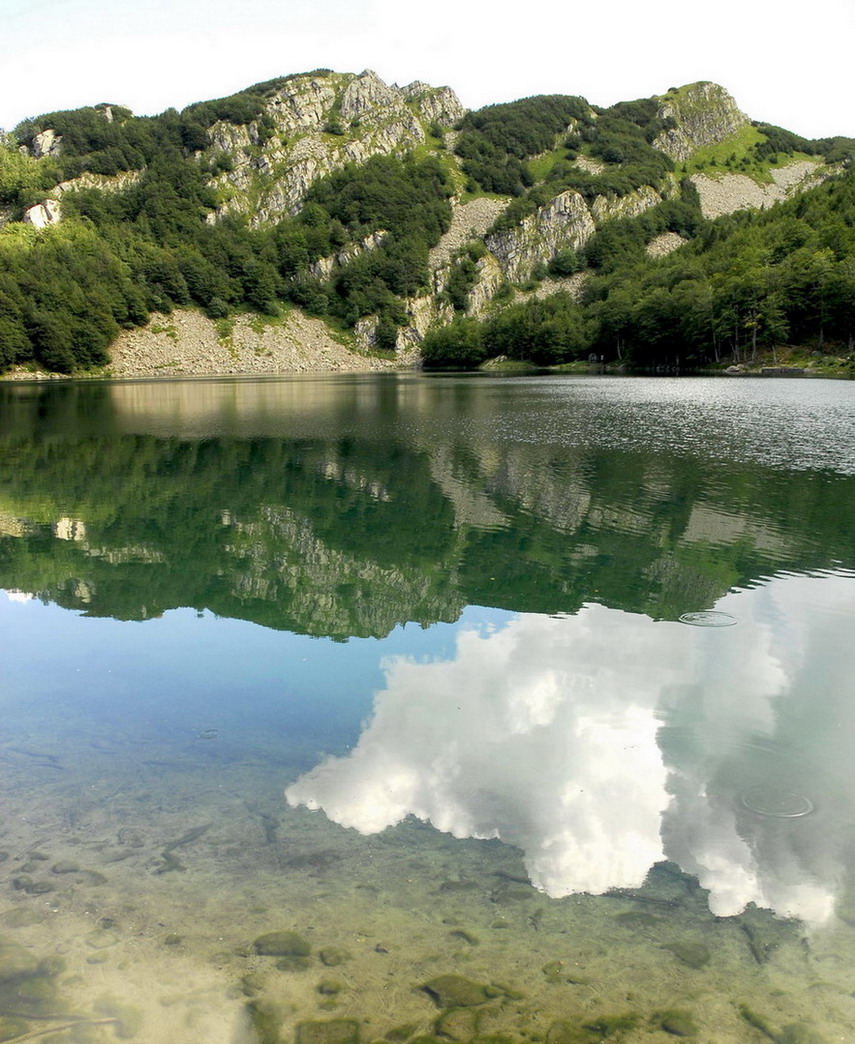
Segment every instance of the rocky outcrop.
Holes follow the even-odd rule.
[[[536,267],[549,261],[562,250],[580,250],[595,231],[594,219],[583,197],[570,189],[558,195],[547,205],[523,220],[516,228],[486,237],[486,244],[497,259],[505,278],[512,282],[523,282],[529,278]]]
[[[56,133],[53,129],[47,129],[35,135],[32,142],[32,154],[37,158],[41,158],[47,156],[56,156],[60,154],[62,145],[62,137]]]
[[[678,162],[684,161],[696,150],[723,141],[749,122],[748,117],[739,110],[733,98],[719,85],[705,81],[689,85],[670,92],[662,98],[658,116],[673,125],[657,137],[653,143],[654,147],[665,153]]]
[[[491,301],[506,280],[500,263],[493,255],[487,254],[477,262],[478,276],[477,281],[468,295],[466,315],[476,318],[483,318]]]
[[[357,243],[351,244],[336,254],[332,256],[322,258],[310,265],[308,269],[309,273],[316,278],[326,280],[335,268],[346,264],[362,254],[375,250],[382,244],[388,233],[381,230],[371,234]]]
[[[288,138],[299,133],[321,130],[335,101],[341,78],[333,75],[324,77],[308,75],[293,78],[267,102],[266,111],[273,119],[279,134]]]
[[[43,203],[37,204],[25,210],[23,217],[24,222],[40,229],[59,223],[61,219],[61,205],[58,201],[51,199],[46,199]]]
[[[415,82],[401,89],[407,99],[415,104],[420,116],[427,121],[445,126],[453,125],[464,115],[465,111],[454,91],[448,87],[433,88],[425,83]]]
[[[249,214],[252,225],[260,226],[297,212],[313,182],[349,163],[363,163],[372,156],[402,154],[426,142],[431,124],[450,125],[465,112],[453,91],[446,87],[436,89],[420,83],[403,88],[387,85],[370,69],[360,74],[310,74],[290,78],[266,103],[264,118],[244,126],[218,122],[209,131],[210,146],[205,153],[213,158],[222,153],[228,156],[232,166],[213,180],[222,201],[210,220],[231,212]]]
[[[112,175],[103,175],[86,172],[75,178],[67,181],[61,182],[50,191],[53,198],[58,198],[66,193],[78,190],[94,188],[104,192],[114,193],[122,191],[138,182],[142,175],[140,171],[125,171]]]
[[[399,89],[388,86],[371,70],[367,70],[349,82],[342,95],[340,103],[340,111],[341,119],[348,122],[382,114],[395,109],[399,110],[405,106],[405,97]]]
[[[614,219],[635,217],[661,202],[663,198],[652,186],[643,186],[638,189],[621,196],[597,196],[591,204],[591,215],[597,223]]]

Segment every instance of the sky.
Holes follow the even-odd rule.
[[[101,0],[0,0],[3,53],[0,63],[0,127],[10,130],[24,117],[106,101],[126,105],[141,116],[228,94],[276,76],[323,67],[346,73],[371,68],[386,82],[404,85],[415,80],[452,87],[467,108],[549,93],[582,95],[597,106],[664,93],[670,87],[705,79],[722,84],[751,118],[776,124],[808,137],[855,134],[851,58],[855,29],[855,0],[815,0],[800,13],[772,0],[717,0],[716,4],[692,5],[683,0],[613,0],[607,5],[543,0],[534,7],[470,0],[435,0],[423,6],[391,0]]]

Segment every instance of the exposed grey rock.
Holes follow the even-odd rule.
[[[477,261],[478,276],[477,281],[469,294],[466,311],[467,316],[479,318],[484,316],[490,302],[505,281],[501,266],[496,258],[489,254]]]
[[[267,130],[262,135],[260,119],[245,126],[219,122],[210,127],[207,154],[227,153],[233,167],[213,180],[223,200],[210,221],[230,212],[249,214],[252,225],[261,226],[297,212],[313,182],[351,162],[363,163],[372,156],[403,154],[426,141],[426,126],[435,121],[445,125],[454,122],[464,111],[453,91],[446,87],[435,89],[420,83],[403,89],[386,84],[371,70],[359,74],[310,74],[291,78],[266,102]],[[335,128],[346,133],[330,133]]]
[[[348,84],[342,96],[340,107],[342,120],[350,121],[370,115],[378,115],[380,111],[403,107],[404,103],[404,93],[397,88],[387,86],[372,70],[366,70]]]
[[[51,191],[51,197],[60,197],[66,193],[84,189],[95,188],[104,192],[120,192],[138,182],[141,176],[141,171],[125,171],[112,175],[103,175],[86,172],[73,179],[58,183]]]
[[[267,103],[266,109],[273,117],[278,131],[287,137],[300,132],[316,131],[322,129],[335,102],[337,78],[306,76],[292,79]]]
[[[558,195],[545,206],[522,221],[516,228],[487,237],[486,244],[498,260],[505,278],[513,282],[522,282],[528,279],[537,265],[546,263],[562,250],[582,248],[595,231],[594,219],[583,197],[571,189]]]
[[[41,158],[47,156],[56,156],[60,154],[62,145],[62,136],[56,134],[53,129],[46,129],[33,137],[32,151],[36,158]]]
[[[414,83],[403,89],[403,93],[409,98],[415,100],[420,113],[427,122],[436,122],[442,125],[452,125],[463,116],[466,110],[460,102],[455,92],[450,87],[431,88],[424,84]]]
[[[57,200],[47,199],[43,202],[30,207],[24,212],[23,221],[37,228],[44,228],[58,223],[61,219],[61,205]]]
[[[665,256],[681,246],[687,241],[684,237],[674,232],[664,232],[649,242],[646,249],[647,254],[652,257],[660,257]]]
[[[489,229],[507,207],[509,199],[499,199],[477,198],[463,204],[457,202],[453,204],[451,225],[440,241],[430,252],[429,263],[432,269],[436,270],[449,263],[456,252],[471,240],[483,239]]]
[[[327,279],[335,267],[344,265],[362,254],[377,249],[389,234],[381,229],[362,239],[359,243],[351,244],[333,256],[322,258],[310,265],[308,270],[312,276],[321,279]]]
[[[596,222],[601,222],[621,218],[635,217],[662,201],[662,196],[651,186],[642,186],[638,189],[618,197],[597,196],[591,205],[591,213]]]
[[[763,209],[785,198],[795,191],[803,191],[819,183],[832,173],[831,169],[818,161],[799,160],[772,170],[772,184],[761,184],[744,174],[730,173],[713,176],[702,174],[693,175],[691,180],[698,192],[702,212],[706,218],[713,218],[744,209]]]
[[[703,81],[688,86],[664,97],[658,111],[659,118],[673,120],[675,125],[658,136],[652,145],[676,161],[684,161],[694,150],[723,141],[749,122],[749,118],[740,111],[731,95],[717,84]]]

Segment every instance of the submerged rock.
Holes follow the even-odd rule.
[[[298,1024],[296,1031],[296,1044],[358,1044],[359,1038],[359,1029],[358,1022],[354,1019],[334,1019],[330,1020],[315,1020]]]
[[[480,939],[474,934],[463,929],[456,929],[450,933],[451,938],[460,940],[471,946],[475,946],[480,944]]]
[[[28,977],[37,975],[39,970],[39,962],[23,947],[11,940],[0,938],[0,983],[7,983],[16,982]]]
[[[697,1025],[689,1012],[681,1010],[669,1010],[655,1014],[653,1021],[665,1032],[678,1037],[691,1037],[698,1033]]]
[[[471,1008],[456,1008],[445,1012],[437,1018],[435,1025],[436,1034],[441,1037],[460,1042],[468,1041],[477,1035],[478,1025],[478,1013]]]
[[[28,894],[39,895],[48,893],[54,890],[54,886],[51,882],[42,880],[35,880],[26,874],[22,874],[15,877],[12,882],[14,889]]]
[[[501,995],[501,991],[494,987],[479,983],[454,974],[445,974],[437,977],[419,987],[429,994],[440,1009],[469,1007],[485,1003],[489,1000]]]
[[[316,988],[318,993],[329,996],[334,996],[341,992],[344,988],[344,984],[337,980],[329,979],[323,979],[318,984]]]
[[[711,955],[709,949],[703,943],[683,942],[676,942],[664,944],[661,948],[670,951],[684,964],[695,969],[699,969],[708,963]]]
[[[55,874],[65,874],[78,872],[80,868],[79,864],[70,860],[61,860],[52,865],[51,872]]]
[[[307,957],[311,952],[311,945],[298,934],[292,931],[277,931],[260,936],[253,942],[253,948],[257,954],[266,956],[289,957]]]
[[[246,1003],[246,1010],[249,1016],[258,1044],[280,1044],[283,1038],[280,1032],[286,1016],[285,1008],[281,1005],[261,1000],[253,1000]]]

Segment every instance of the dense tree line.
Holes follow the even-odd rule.
[[[819,350],[834,341],[851,352],[855,335],[855,172],[850,172],[765,212],[739,212],[706,225],[685,247],[658,262],[637,264],[591,281],[586,302],[592,348],[610,357],[626,356],[639,364],[701,365],[728,357],[738,360],[752,359],[759,347],[785,343],[808,344]]]
[[[16,140],[30,149],[38,133],[49,128],[62,137],[62,147],[56,165],[62,179],[70,179],[84,172],[109,175],[128,170],[141,170],[165,145],[177,146],[194,152],[209,147],[208,129],[219,120],[242,126],[256,121],[259,143],[272,134],[273,125],[265,113],[265,103],[293,77],[287,76],[257,84],[227,97],[191,104],[179,113],[173,108],[153,117],[136,117],[126,108],[105,103],[90,107],[52,112],[22,122],[15,130]]]
[[[0,240],[0,368],[34,358],[49,370],[64,372],[101,365],[107,361],[107,347],[121,327],[143,321],[147,315],[145,301],[128,269],[114,254],[107,243],[90,228],[71,224],[54,228],[35,238],[23,229],[20,238]]]
[[[489,106],[466,114],[462,120],[455,150],[462,160],[462,165],[472,184],[488,192],[518,196],[534,183],[534,179],[525,160],[539,153],[553,148],[557,136],[565,132],[570,124],[581,123],[587,125],[593,118],[592,109],[582,97],[554,95],[533,97],[509,103]]]
[[[806,139],[782,128],[762,122],[755,122],[754,126],[762,133],[765,139],[752,147],[759,160],[768,160],[779,155],[792,155],[795,151],[813,155],[822,156],[828,164],[839,163],[851,164],[855,158],[855,139],[839,136],[817,139]]]
[[[560,364],[577,358],[588,350],[590,342],[584,312],[566,292],[559,292],[545,299],[511,304],[483,322],[459,315],[449,324],[428,332],[422,346],[424,362],[428,368],[472,369],[488,359],[501,356],[513,360],[525,361],[544,366]]]

